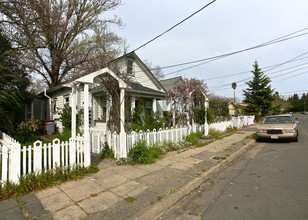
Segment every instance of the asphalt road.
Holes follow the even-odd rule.
[[[300,122],[300,131],[299,142],[273,141],[259,143],[250,151],[237,160],[227,168],[210,180],[206,182],[197,190],[192,193],[166,212],[166,213],[158,219],[189,219],[193,220],[198,219],[206,220],[237,219],[235,220],[248,219],[280,220],[289,219],[308,219],[308,119],[308,115],[296,115]]]

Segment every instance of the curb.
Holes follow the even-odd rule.
[[[255,145],[256,141],[252,139],[251,141],[238,150],[231,154],[230,156],[209,168],[208,170],[192,180],[177,190],[177,192],[169,196],[155,204],[150,208],[146,210],[138,212],[129,219],[139,220],[144,219],[155,219],[165,211],[175,204],[185,196],[200,186],[204,182],[209,179],[224,168],[227,165],[250,148]]]

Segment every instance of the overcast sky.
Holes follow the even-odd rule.
[[[290,36],[294,38],[264,47],[240,53],[210,62],[200,62],[188,65],[182,65],[172,68],[162,68],[166,78],[181,76],[185,78],[196,78],[205,81],[210,93],[227,97],[233,97],[232,82],[236,82],[239,86],[236,90],[236,97],[242,100],[242,90],[246,88],[245,81],[252,79],[252,66],[256,60],[262,69],[271,79],[273,89],[286,96],[296,93],[300,94],[308,92],[308,1],[304,0],[216,0],[215,2],[194,16],[159,38],[134,52],[143,60],[149,60],[154,65],[158,65],[162,67],[195,61],[234,52],[256,46],[307,28],[307,29]],[[207,0],[123,0],[122,5],[111,13],[120,17],[125,25],[122,29],[116,29],[117,34],[126,39],[129,48],[127,52],[134,50],[156,36],[162,33],[207,4],[211,2]],[[268,66],[283,64],[273,69]],[[199,65],[192,68],[182,70],[195,65]],[[298,38],[294,36],[304,34]]]

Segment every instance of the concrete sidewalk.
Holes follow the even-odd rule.
[[[240,129],[232,135],[199,148],[186,149],[180,152],[168,152],[164,157],[153,164],[147,165],[137,165],[133,166],[129,165],[117,166],[114,161],[108,160],[104,160],[98,164],[100,170],[99,172],[81,180],[68,182],[52,188],[30,194],[18,199],[7,200],[0,202],[0,219],[109,219],[156,219],[162,213],[217,172],[223,167],[254,144],[254,140],[245,138],[255,132],[255,125]]]

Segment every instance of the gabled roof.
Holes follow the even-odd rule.
[[[162,84],[166,91],[168,91],[174,86],[179,83],[183,80],[181,76],[177,77],[167,79],[161,80],[160,81],[161,85]]]
[[[128,87],[130,86],[124,86],[126,87],[131,91],[135,93],[145,94],[150,95],[162,97],[165,97],[166,93],[166,91],[164,87],[157,79],[143,62],[137,55],[134,51],[119,57],[111,61],[106,65],[108,66],[112,64],[112,63],[120,60],[126,57],[134,59],[141,67],[150,80],[157,86],[158,90],[155,90],[144,86],[138,83],[133,83],[131,88]],[[102,71],[107,69],[108,71],[106,72],[113,72],[108,68],[104,68],[102,69],[92,73],[87,74],[76,79],[72,79],[65,82],[60,85],[57,86],[49,89],[47,89],[47,94],[48,94],[59,91],[59,90],[66,89],[70,87],[70,83],[77,82],[88,82],[92,82],[93,80],[92,74],[94,77],[98,74],[96,73],[101,73]],[[118,77],[113,74],[113,76],[117,78],[117,80],[121,81],[121,84],[125,84],[120,77]],[[42,96],[45,94],[43,92],[39,94]],[[101,90],[101,88],[98,88],[97,91]],[[92,79],[89,81],[88,78]]]
[[[122,59],[126,57],[131,58],[137,63],[140,65],[144,72],[149,78],[158,88],[160,90],[166,91],[163,85],[157,79],[153,74],[151,71],[144,63],[134,51],[131,52],[123,55],[124,56],[119,57],[114,60],[108,63],[110,64],[117,61]]]

